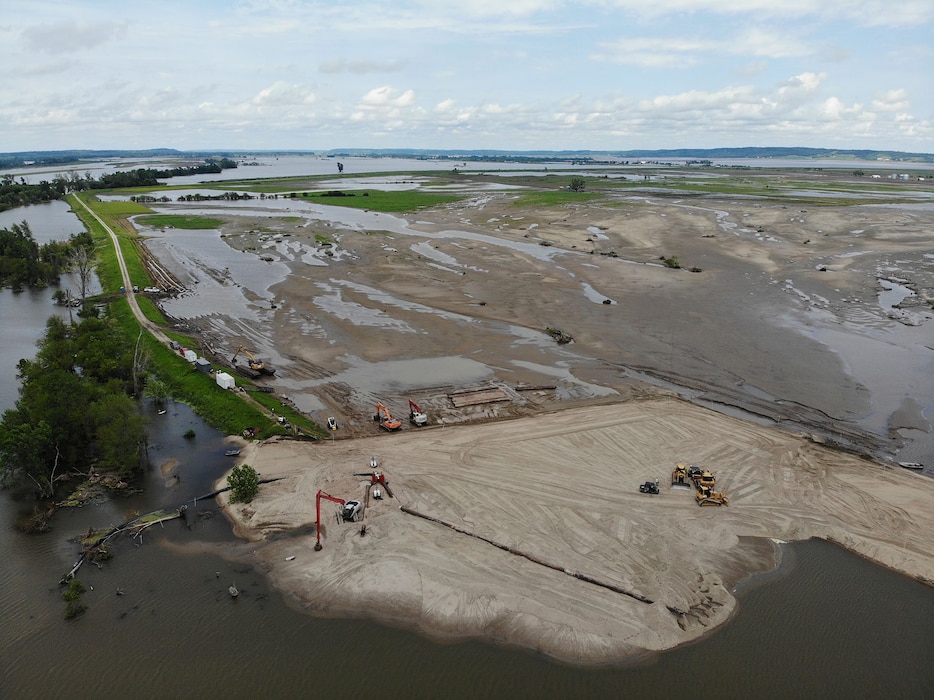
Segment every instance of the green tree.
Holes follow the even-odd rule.
[[[247,503],[251,501],[258,491],[259,485],[259,476],[255,469],[249,464],[235,466],[228,477],[227,482],[231,492],[231,502],[242,502]]]
[[[583,192],[586,186],[586,181],[581,177],[573,177],[570,182],[569,189],[574,192]]]
[[[21,390],[15,408],[5,411],[0,419],[0,480],[4,483],[31,482],[41,497],[53,496],[57,480],[73,472],[85,472],[95,461],[101,469],[126,473],[140,468],[146,433],[136,403],[129,397],[132,350],[109,319],[90,316],[77,325],[68,325],[57,316],[48,320],[34,360],[21,360],[17,366]]]
[[[140,467],[146,441],[144,421],[137,411],[135,402],[118,388],[108,392],[91,406],[90,414],[93,425],[94,442],[98,457],[97,468],[103,471],[122,473],[131,473]]]
[[[170,394],[167,384],[161,379],[152,375],[148,375],[145,380],[144,395],[152,400],[158,405],[162,406]]]
[[[27,480],[33,483],[36,491],[42,497],[52,496],[55,480],[61,476],[56,471],[59,454],[55,448],[52,431],[46,422],[31,423],[23,420],[16,410],[10,409],[3,414],[3,428],[0,432],[0,482],[5,486],[21,480]],[[46,468],[51,458],[52,469]]]

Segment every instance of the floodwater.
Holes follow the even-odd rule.
[[[87,614],[65,623],[58,580],[74,563],[79,550],[71,538],[90,527],[120,522],[131,513],[176,506],[206,492],[229,465],[224,438],[201,421],[184,405],[170,403],[165,415],[148,405],[150,466],[142,478],[144,493],[58,513],[49,534],[27,537],[14,530],[15,519],[34,505],[27,499],[0,492],[0,609],[4,610],[0,644],[0,698],[113,697],[161,698],[170,693],[186,696],[304,698],[325,692],[362,697],[573,698],[596,694],[645,698],[934,697],[934,590],[820,541],[782,545],[782,565],[777,572],[756,577],[739,587],[740,606],[733,620],[703,641],[631,664],[592,669],[556,664],[537,655],[478,642],[438,644],[414,634],[362,620],[319,619],[293,609],[239,554],[248,554],[248,545],[237,543],[211,501],[192,503],[198,514],[189,529],[176,520],[148,530],[140,541],[120,541],[114,558],[98,568],[86,564],[78,574],[86,586]],[[68,312],[51,305],[52,289],[18,294],[0,290],[0,369],[11,378],[19,358],[32,356],[49,314]],[[15,381],[0,384],[0,410],[12,407],[16,397]],[[176,460],[175,479],[166,477],[161,468],[169,460]],[[232,583],[242,592],[235,600],[226,591]],[[448,358],[454,368],[470,372],[457,358]],[[180,437],[189,428],[196,432],[193,441]],[[22,221],[25,212],[17,211],[11,221]]]
[[[926,417],[934,416],[934,356],[930,349],[934,334],[931,310],[899,310],[890,307],[912,292],[905,286],[883,278],[909,274],[908,270],[934,266],[927,258],[909,261],[895,260],[878,263],[879,305],[889,307],[885,314],[873,313],[856,304],[844,304],[803,288],[795,279],[775,280],[785,291],[800,298],[805,308],[778,315],[773,320],[818,343],[843,360],[850,374],[870,391],[872,404],[869,412],[858,417],[860,427],[889,442],[889,417],[901,408],[906,396],[913,397]],[[216,231],[189,231],[169,229],[161,232],[145,231],[156,254],[177,260],[176,269],[191,270],[191,279],[200,279],[196,293],[164,302],[167,312],[181,319],[225,315],[227,319],[215,318],[218,338],[237,334],[240,324],[263,329],[272,313],[272,287],[288,275],[287,263],[330,264],[323,256],[307,261],[308,251],[286,238],[270,237],[264,245],[274,252],[274,261],[265,261],[252,252],[239,252],[228,246]],[[438,251],[433,244],[438,241],[457,244],[505,248],[551,265],[554,275],[565,275],[579,285],[581,296],[594,304],[617,303],[570,272],[568,262],[587,253],[542,245],[528,239],[515,239],[456,229],[429,231],[423,222],[411,222],[393,215],[283,198],[188,206],[156,205],[158,211],[206,215],[216,214],[273,217],[285,215],[325,224],[337,231],[386,231],[386,252],[406,249],[427,259],[442,273],[484,272],[480,267],[459,263],[456,253]],[[362,326],[394,330],[401,333],[417,333],[420,329],[392,314],[393,309],[447,315],[440,311],[395,298],[385,292],[338,279],[315,281],[315,304],[321,312],[319,319],[295,318],[309,336],[323,337],[322,318],[341,319]],[[909,428],[901,432],[906,444],[896,459],[934,465],[934,431]],[[760,237],[756,231],[738,226],[730,212],[675,201],[669,205],[713,212],[721,228],[732,235]],[[211,267],[229,266],[229,279],[218,280],[210,277]],[[348,299],[344,292],[350,290],[374,303],[365,305]],[[448,315],[454,322],[477,323],[472,319]],[[378,376],[380,367],[371,367],[366,377]],[[347,254],[338,243],[333,250],[337,256]],[[354,376],[363,378],[357,361]],[[274,353],[271,342],[261,352]],[[246,290],[250,291],[250,300],[245,303]]]

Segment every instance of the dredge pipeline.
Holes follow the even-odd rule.
[[[516,548],[505,545],[467,530],[463,528],[435,517],[421,513],[406,506],[400,506],[402,512],[445,526],[457,532],[485,542],[497,548],[528,560],[534,563],[565,574],[577,579],[632,598],[646,604],[654,604],[653,600],[642,595],[622,588],[614,584],[603,581],[582,573],[573,571],[567,568],[550,563]]]

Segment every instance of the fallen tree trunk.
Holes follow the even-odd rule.
[[[116,526],[95,534],[91,529],[83,541],[83,550],[71,570],[60,579],[60,584],[65,584],[75,577],[77,571],[86,560],[94,558],[110,538],[129,530],[135,530],[137,535],[152,525],[183,517],[186,511],[189,503],[196,507],[198,502],[214,498],[221,493],[229,491],[231,487],[224,487],[194,498],[180,505],[170,512],[162,509],[131,518]],[[285,477],[259,480],[260,484],[270,483],[280,480]]]

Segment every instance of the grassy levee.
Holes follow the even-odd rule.
[[[109,299],[109,312],[128,339],[135,344],[138,337],[148,356],[148,370],[163,381],[172,397],[187,404],[208,423],[226,434],[239,434],[247,427],[255,427],[261,437],[290,433],[239,395],[218,386],[213,376],[197,371],[182,357],[148,333],[140,334],[140,324],[134,316],[125,297],[116,292],[124,284],[110,236],[95,218],[76,202],[72,202],[73,209],[91,233],[97,245],[97,273],[104,290],[102,297]],[[134,283],[151,284],[131,235],[124,226],[114,220],[147,209],[134,203],[118,202],[101,203],[90,193],[82,193],[91,208],[112,227],[117,236],[129,272]],[[140,296],[136,299],[148,320],[164,325],[166,320],[151,299]],[[315,436],[324,435],[326,431],[298,414],[288,419],[295,425],[304,428],[304,432]],[[197,347],[197,341],[177,333],[167,333],[185,346]],[[103,212],[97,210],[99,204],[106,204]],[[272,396],[269,400],[279,402]]]
[[[323,438],[329,435],[328,431],[296,411],[287,404],[281,402],[275,395],[264,392],[247,390],[249,394],[256,402],[261,404],[271,411],[283,417],[305,435],[314,438]]]

